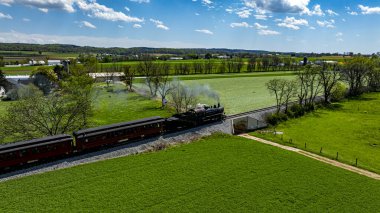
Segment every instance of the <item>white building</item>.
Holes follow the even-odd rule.
[[[48,64],[49,66],[62,65],[62,64],[60,60],[48,60]]]

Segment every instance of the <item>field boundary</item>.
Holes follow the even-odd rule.
[[[371,178],[376,180],[380,180],[380,175],[376,173],[356,167],[343,163],[324,157],[296,148],[283,145],[270,141],[266,140],[246,134],[242,134],[238,136],[241,137],[259,142],[265,144],[280,148],[285,150],[294,152],[299,154],[324,163],[340,168]]]

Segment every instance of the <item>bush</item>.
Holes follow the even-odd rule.
[[[305,110],[303,106],[299,104],[295,104],[290,107],[290,111],[293,113],[294,117],[298,118],[299,117],[303,116],[305,114]]]
[[[346,85],[342,84],[344,83],[338,82],[334,87],[332,91],[331,97],[331,101],[333,102],[337,102],[340,101],[345,98],[347,93],[347,89]]]
[[[279,114],[272,114],[266,117],[266,122],[271,125],[274,126],[278,125],[279,123],[283,121],[287,121],[288,120],[288,116],[286,114],[282,113],[277,113]]]

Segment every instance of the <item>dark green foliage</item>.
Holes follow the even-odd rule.
[[[280,122],[287,121],[288,119],[288,118],[287,114],[283,113],[274,113],[276,114],[272,114],[266,117],[266,122],[272,126],[277,126]]]
[[[305,110],[303,106],[299,104],[293,104],[290,108],[290,110],[296,118],[301,117],[305,114]]]

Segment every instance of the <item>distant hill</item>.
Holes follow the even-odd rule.
[[[232,54],[251,53],[260,54],[269,53],[268,51],[256,50],[229,49],[217,48],[210,49],[198,48],[151,48],[145,47],[123,48],[115,47],[109,48],[105,48],[85,46],[80,46],[64,44],[38,44],[16,43],[0,43],[0,51],[33,51],[65,53],[84,53],[107,54],[127,55],[134,54],[171,54],[175,55],[196,54],[204,54],[208,53],[213,54]]]

